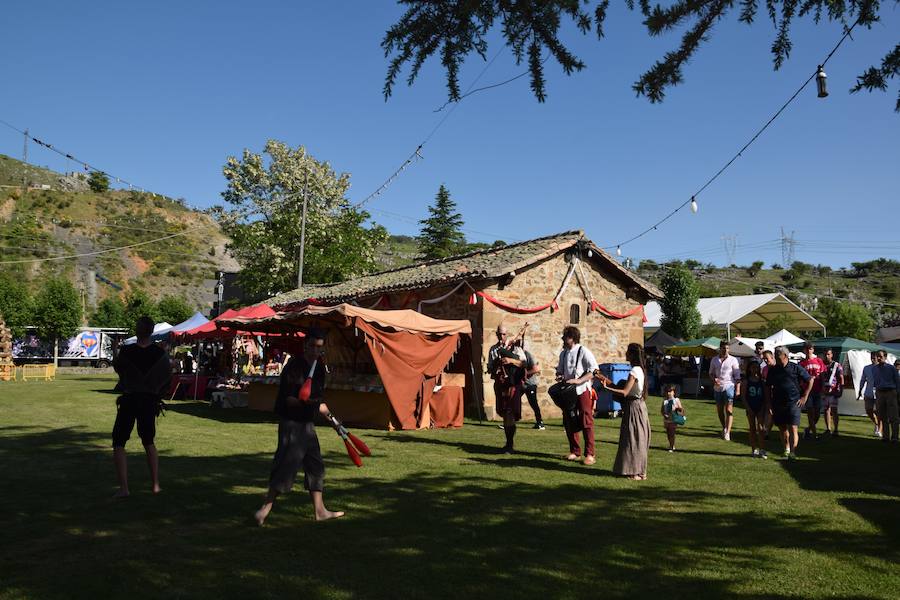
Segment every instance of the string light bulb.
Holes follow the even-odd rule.
[[[696,214],[698,212],[699,208],[697,203],[695,199],[696,198],[692,196],[690,203],[690,208],[692,212],[692,213]]]
[[[621,246],[617,246],[616,251],[617,256],[621,257],[622,255],[622,253]]]
[[[824,98],[828,96],[827,85],[827,76],[823,69],[823,65],[819,65],[816,74],[816,78],[818,93],[818,98]]]

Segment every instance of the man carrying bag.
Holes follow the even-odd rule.
[[[575,326],[566,326],[562,334],[563,348],[556,371],[557,383],[548,391],[556,404],[563,409],[563,418],[570,451],[566,459],[572,461],[578,460],[582,450],[578,440],[578,433],[583,431],[584,441],[584,465],[591,465],[595,463],[595,444],[593,426],[593,401],[591,395],[591,382],[594,370],[599,367],[591,351],[580,345],[580,330]]]

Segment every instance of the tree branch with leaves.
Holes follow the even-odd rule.
[[[610,0],[399,0],[407,9],[398,22],[387,30],[381,44],[389,63],[383,90],[386,99],[390,97],[404,67],[410,65],[406,83],[412,86],[428,58],[438,55],[445,71],[449,101],[460,100],[459,71],[466,58],[473,53],[487,61],[488,35],[498,26],[517,63],[527,62],[532,92],[540,103],[547,98],[544,64],[547,58],[553,57],[567,75],[586,69],[586,64],[568,49],[560,38],[560,29],[565,21],[571,21],[582,35],[594,30],[598,38],[603,38]],[[715,24],[731,15],[739,8],[738,21],[752,26],[761,5],[761,0],[676,0],[667,6],[650,4],[649,0],[624,0],[629,9],[640,13],[648,35],[655,38],[678,28],[686,28],[678,47],[667,53],[633,83],[633,91],[655,103],[663,100],[668,89],[684,82],[684,67],[710,37]],[[790,34],[792,24],[800,18],[841,23],[846,30],[855,24],[868,28],[880,21],[881,0],[765,0],[765,10],[776,32],[771,48],[774,68],[778,70],[789,57],[793,46]],[[900,76],[900,48],[900,43],[885,55],[879,66],[872,66],[858,76],[857,83],[850,91],[887,91],[889,80]],[[899,92],[895,110],[900,112]]]

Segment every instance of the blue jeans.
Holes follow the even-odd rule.
[[[714,391],[714,398],[717,404],[733,404],[734,400],[735,390],[735,386],[729,386],[720,391]]]

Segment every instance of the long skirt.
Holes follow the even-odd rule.
[[[626,398],[623,403],[623,409],[617,453],[613,468],[615,474],[628,476],[635,475],[645,475],[647,471],[648,456],[650,441],[650,427],[646,404],[642,398]]]

